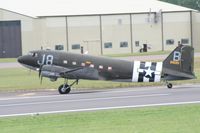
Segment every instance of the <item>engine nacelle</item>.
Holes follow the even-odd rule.
[[[41,76],[44,77],[50,78],[51,81],[56,81],[58,77],[57,75],[59,75],[54,72],[44,71],[45,70],[41,71]]]
[[[57,79],[57,78],[61,77],[60,72],[61,74],[64,70],[65,72],[65,68],[59,66],[51,65],[44,65],[41,70],[41,76],[45,77],[50,78],[51,81],[56,81]]]

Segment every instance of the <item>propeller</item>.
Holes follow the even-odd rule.
[[[41,74],[43,65],[40,65],[38,72],[39,71],[40,84],[42,84],[42,82],[43,76]]]
[[[28,74],[29,75],[31,75],[31,69],[29,69]]]
[[[42,84],[43,76],[41,76],[40,80],[40,84]]]

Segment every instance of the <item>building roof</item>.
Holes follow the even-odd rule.
[[[13,11],[22,14],[34,17],[47,16],[60,16],[79,15],[83,15],[104,14],[108,14],[129,13],[134,13],[149,12],[151,9],[151,12],[157,12],[160,10],[165,11],[163,12],[170,11],[189,11],[193,9],[191,9],[171,4],[155,0],[0,0],[1,1],[0,8]]]

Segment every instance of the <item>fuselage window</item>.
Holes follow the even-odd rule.
[[[94,64],[90,64],[90,67],[93,68],[94,68]]]
[[[112,67],[109,66],[108,69],[109,71],[112,70]]]
[[[33,57],[37,57],[38,54],[37,53],[33,53],[32,56]]]
[[[81,66],[85,66],[85,63],[81,63]]]
[[[64,60],[63,63],[66,64],[69,62],[66,60]]]
[[[33,53],[31,52],[30,51],[27,55],[33,56]]]
[[[99,65],[99,69],[103,69],[103,66],[101,65]]]
[[[76,65],[77,63],[76,62],[72,62],[72,65]]]

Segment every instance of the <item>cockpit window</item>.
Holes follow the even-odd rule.
[[[34,53],[30,52],[27,54],[33,56],[33,54]]]
[[[33,53],[33,57],[37,57],[37,53]]]
[[[38,54],[34,52],[30,52],[27,54],[33,57],[37,57],[38,55]]]

